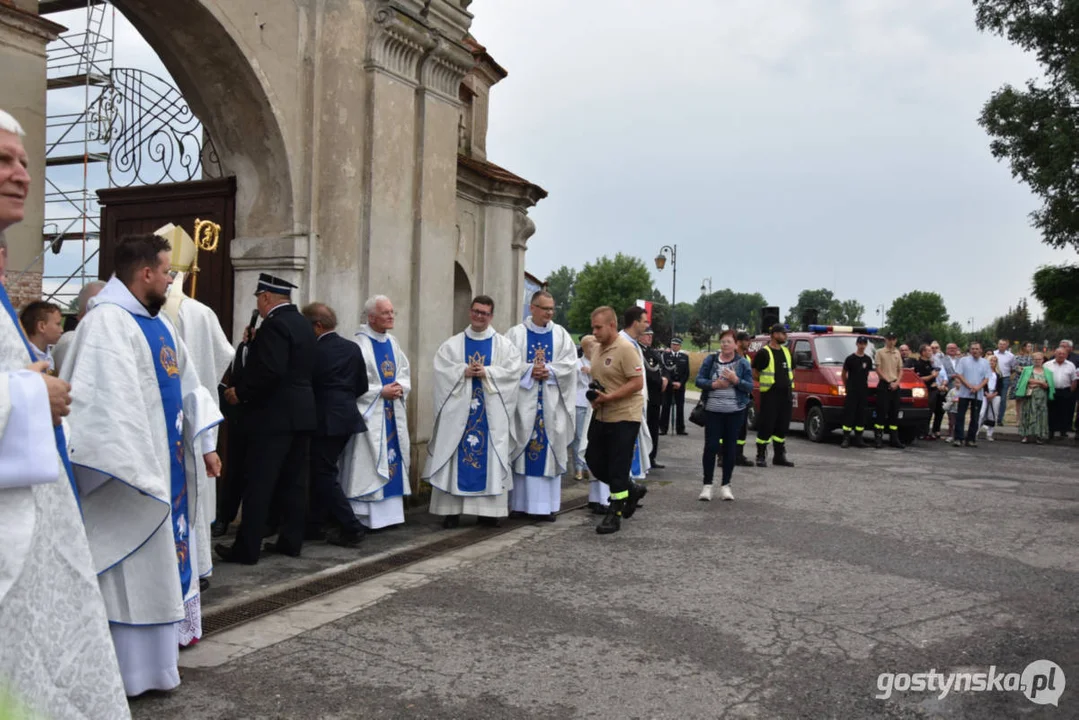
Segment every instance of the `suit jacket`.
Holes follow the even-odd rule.
[[[319,435],[340,436],[366,432],[366,426],[357,406],[357,399],[368,391],[367,371],[360,345],[340,337],[335,331],[318,337],[316,347],[313,386]]]
[[[249,421],[247,431],[253,434],[272,435],[305,432],[314,432],[317,428],[312,380],[315,359],[316,339],[311,324],[292,303],[274,308],[264,320],[250,344],[240,378],[234,385],[237,395],[244,406],[243,417]]]
[[[669,372],[669,377],[672,382],[677,382],[682,383],[683,389],[689,380],[690,372],[689,356],[685,353],[680,351],[676,353],[670,350],[666,350],[663,355],[664,364],[667,368]],[[673,387],[668,388],[673,391]]]
[[[652,347],[642,347],[642,351],[645,361],[645,373],[648,392],[648,405],[660,405],[662,393],[662,382],[667,373],[663,365],[660,353]]]

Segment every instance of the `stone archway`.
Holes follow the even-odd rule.
[[[200,0],[114,0],[114,4],[154,49],[215,144],[224,174],[237,176],[237,235],[243,237],[268,236],[293,232],[295,223],[293,175],[279,109],[275,105],[267,79],[252,61],[253,56],[234,35],[232,24],[216,3]]]

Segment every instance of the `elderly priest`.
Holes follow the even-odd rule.
[[[430,513],[445,516],[443,527],[456,527],[462,514],[477,515],[479,524],[496,526],[499,518],[508,515],[507,492],[513,488],[512,453],[514,446],[513,422],[522,365],[520,354],[510,341],[490,327],[495,301],[481,294],[472,301],[470,326],[441,345],[434,359],[434,400],[437,413],[423,478],[432,485]]]

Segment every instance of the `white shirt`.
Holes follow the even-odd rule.
[[[1015,356],[1009,349],[1002,352],[1000,350],[996,350],[993,354],[997,357],[999,370],[1004,379],[1010,377],[1015,361]]]
[[[1072,384],[1076,381],[1076,368],[1074,364],[1067,360],[1062,363],[1058,363],[1055,359],[1044,364],[1052,374],[1054,380],[1055,388],[1060,389],[1070,388]]]
[[[583,372],[581,368],[590,367],[590,361],[583,356],[577,359],[577,390],[576,407],[588,407],[590,403],[588,401],[586,395],[591,378],[591,376]]]

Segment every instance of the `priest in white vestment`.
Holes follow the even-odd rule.
[[[577,360],[575,347],[569,332],[553,322],[555,303],[552,294],[538,290],[530,300],[530,317],[507,332],[506,337],[517,349],[525,363],[520,381],[515,416],[514,482],[509,497],[510,512],[533,515],[553,522],[560,507],[562,474],[568,469],[568,448],[575,434],[577,382]]]
[[[390,331],[394,327],[395,311],[390,299],[380,294],[368,299],[364,307],[367,323],[361,326],[354,339],[361,349],[368,374],[368,391],[356,400],[367,427],[367,432],[352,436],[342,455],[340,481],[343,490],[360,522],[371,530],[404,523],[404,497],[409,495],[410,441],[407,422],[406,403],[411,387],[409,360]]]
[[[456,527],[462,514],[477,515],[479,524],[494,526],[508,514],[507,492],[513,488],[512,459],[514,444],[513,422],[522,363],[520,354],[510,341],[489,327],[495,304],[490,297],[481,295],[473,299],[470,310],[470,326],[441,345],[434,359],[434,396],[436,417],[423,476],[432,486],[430,509],[432,514],[445,516],[444,528]]]
[[[194,584],[197,588],[197,538],[191,530],[197,506],[197,478],[185,470],[186,447],[195,447],[209,477],[216,477],[221,469],[211,429],[223,420],[214,397],[201,385],[185,345],[164,315],[160,313],[171,281],[169,243],[156,235],[136,235],[123,238],[116,248],[114,264],[116,274],[94,300],[93,307],[78,327],[61,375],[73,385],[71,457],[80,491],[87,533],[127,694],[133,697],[149,690],[170,690],[180,684],[177,666],[181,622],[185,617],[185,600]]]
[[[651,468],[650,456],[652,447],[651,437],[647,425],[648,388],[646,382],[641,391],[643,398],[642,420],[631,469],[631,479],[636,480],[644,479]],[[624,329],[619,333],[633,345],[640,357],[642,367],[646,366],[643,352],[638,341],[638,337],[649,325],[645,309],[637,306],[633,306],[625,311],[623,318]]]
[[[65,432],[59,424],[71,401],[68,383],[43,374],[42,363],[29,368],[32,356],[5,288],[0,284],[0,583],[0,716],[60,719],[130,718],[106,616],[69,471]],[[5,278],[7,248],[2,232],[21,219],[30,184],[21,128],[12,116],[0,109],[0,283]]]
[[[201,384],[219,406],[218,386],[235,353],[216,314],[210,307],[186,295],[182,289],[185,278],[195,264],[196,248],[194,241],[185,230],[170,223],[154,232],[169,242],[172,247],[170,265],[175,277],[169,289],[163,311],[172,323],[186,348],[192,366]],[[213,567],[212,556],[211,525],[215,517],[217,504],[216,479],[207,475],[205,465],[192,445],[185,447],[185,463],[187,475],[197,477],[198,492],[193,525],[197,552],[195,559],[199,582],[190,584],[185,600],[185,618],[180,627],[180,643],[186,646],[201,639],[202,633],[200,593],[203,585],[207,586]],[[217,427],[207,431],[206,444],[217,445]]]

